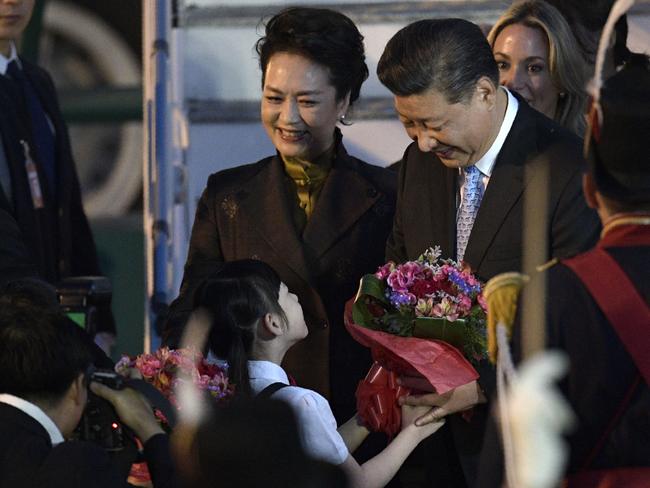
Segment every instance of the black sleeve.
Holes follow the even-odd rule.
[[[94,444],[87,442],[70,441],[61,444],[53,448],[38,471],[35,482],[33,486],[39,488],[58,486],[69,488],[104,488],[127,487],[126,478],[122,479],[105,450]]]
[[[144,454],[152,479],[154,488],[175,488],[179,485],[171,455],[169,441],[169,436],[166,434],[158,434],[151,437],[144,445]]]
[[[37,270],[27,249],[21,232],[17,223],[9,213],[0,208],[0,287],[12,281],[24,278],[38,277]]]

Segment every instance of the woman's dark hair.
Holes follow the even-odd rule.
[[[262,85],[264,85],[266,70],[269,61],[274,54],[284,52],[301,55],[327,68],[329,72],[331,84],[335,87],[338,101],[342,99],[350,92],[350,104],[358,99],[361,86],[368,76],[368,70],[365,60],[363,38],[356,26],[348,17],[334,10],[302,7],[293,7],[284,10],[272,17],[266,25],[265,35],[256,42],[256,50],[259,56],[262,73]]]
[[[281,280],[275,271],[267,264],[258,260],[240,260],[225,263],[198,288],[194,296],[193,309],[203,309],[208,311],[211,317],[211,327],[208,341],[210,350],[217,356],[228,361],[229,369],[229,381],[236,384],[238,394],[247,395],[251,394],[247,362],[250,357],[258,323],[267,313],[274,313],[286,321],[286,316],[278,302]]]

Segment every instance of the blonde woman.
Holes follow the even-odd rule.
[[[499,19],[487,36],[499,68],[500,83],[517,92],[533,107],[581,137],[584,133],[585,124],[584,113],[586,101],[585,87],[587,79],[587,68],[576,46],[576,41],[567,22],[556,8],[541,0],[528,0],[514,3]]]

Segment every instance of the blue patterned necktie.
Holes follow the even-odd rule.
[[[19,86],[23,96],[26,113],[29,119],[29,128],[32,134],[32,139],[34,147],[32,149],[36,154],[31,156],[37,158],[47,179],[48,186],[51,190],[52,195],[56,195],[56,171],[55,152],[56,144],[54,134],[46,116],[46,113],[38,96],[31,83],[17,64],[16,60],[12,60],[7,67],[7,75]]]
[[[480,205],[483,193],[482,174],[475,166],[470,166],[463,169],[465,178],[463,189],[464,189],[462,201],[458,210],[457,223],[457,258],[458,262],[463,260],[465,252],[474,221]]]

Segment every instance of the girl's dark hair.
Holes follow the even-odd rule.
[[[331,84],[335,87],[338,101],[342,99],[350,92],[350,104],[358,99],[361,86],[368,76],[368,70],[365,60],[363,38],[356,26],[347,16],[333,10],[302,7],[293,7],[284,10],[272,17],[266,25],[265,35],[256,42],[256,50],[259,56],[262,73],[262,85],[264,85],[267,64],[272,56],[280,51],[301,55],[327,68],[329,72]]]
[[[225,263],[198,288],[194,296],[193,309],[201,308],[208,311],[211,317],[211,327],[208,340],[209,348],[217,357],[227,360],[229,365],[229,381],[236,384],[237,393],[247,396],[251,394],[247,362],[250,357],[258,323],[267,313],[274,313],[286,321],[286,317],[278,302],[281,280],[275,271],[267,264],[258,260],[240,260]]]

